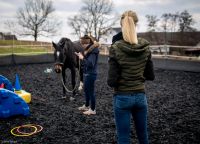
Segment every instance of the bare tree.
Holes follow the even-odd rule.
[[[177,11],[175,14],[169,13],[165,13],[161,16],[162,22],[162,26],[165,32],[169,31],[174,32],[177,30],[177,26],[178,22],[179,14]]]
[[[74,32],[74,34],[78,36],[79,37],[81,37],[82,34],[86,34],[91,33],[92,25],[92,20],[88,18],[90,17],[89,15],[85,13],[84,15],[76,15],[72,18],[67,19],[70,21],[68,22],[71,27],[73,28]]]
[[[179,16],[179,12],[175,12],[177,13],[171,14],[171,32],[173,32],[177,31],[177,28]]]
[[[194,23],[194,19],[193,21],[192,14],[191,16],[187,10],[186,10],[182,12],[181,11],[179,18],[179,28],[180,32],[195,31],[195,27],[194,29],[192,26]]]
[[[173,33],[171,33],[176,31],[178,22],[179,14],[177,11],[175,14],[169,13],[165,13],[161,16],[161,20],[162,24],[161,26],[162,26],[165,33],[165,44],[167,40],[167,32],[169,32],[170,30],[171,34],[170,32],[171,38],[172,41],[173,37]]]
[[[23,29],[22,35],[33,36],[35,41],[37,41],[38,36],[45,36],[56,33],[57,30],[55,29],[57,24],[59,25],[60,23],[51,18],[52,15],[51,15],[55,10],[53,6],[53,4],[51,0],[26,0],[23,8],[19,8],[17,12],[17,15],[18,23]]]
[[[161,17],[162,23],[161,27],[163,28],[164,32],[167,32],[169,28],[169,25],[170,21],[169,23],[171,15],[170,13],[164,13]]]
[[[167,37],[167,32],[169,28],[170,23],[170,19],[171,15],[170,13],[165,13],[161,16],[161,20],[162,24],[161,27],[163,28],[164,32],[164,41],[166,45]],[[161,53],[161,50],[160,51]]]
[[[148,31],[153,32],[155,32],[157,27],[157,21],[158,23],[159,19],[157,19],[157,16],[151,15],[146,15],[147,20],[148,24]]]
[[[69,21],[70,26],[72,27],[77,35],[80,36],[80,34],[90,33],[91,34],[98,40],[109,31],[114,24],[115,24],[116,20],[112,18],[110,18],[110,14],[112,13],[113,8],[113,4],[112,0],[83,0],[83,6],[81,9],[80,13],[73,17],[68,19]]]

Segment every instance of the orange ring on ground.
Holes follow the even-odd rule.
[[[11,134],[15,136],[30,136],[34,134],[38,133],[43,130],[43,127],[39,125],[31,124],[26,124],[28,125],[24,125],[16,127],[15,127],[11,130]],[[34,131],[30,133],[25,133],[18,130],[21,128],[22,127],[33,127],[35,130]],[[17,131],[19,134],[12,132],[15,130],[17,130]],[[38,129],[37,126],[38,127],[40,127],[39,131]]]
[[[37,130],[38,129],[34,126],[30,126],[34,128],[35,128],[34,132],[32,132],[28,134],[29,133],[25,134],[19,134],[12,132],[15,130],[21,127],[22,126],[17,126],[19,127],[16,127],[11,130],[11,134],[15,136],[30,136],[34,134],[35,134],[35,133]]]
[[[36,129],[36,132],[35,129],[33,134],[40,132],[43,128],[42,126],[38,125],[30,124],[26,124],[28,125],[23,125],[19,127],[16,129],[18,133],[19,133],[24,135],[29,134],[31,133],[27,133],[20,131],[20,128],[22,128],[26,127],[31,128],[32,127]],[[38,128],[38,127],[40,127],[39,131]]]

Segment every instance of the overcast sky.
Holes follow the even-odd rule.
[[[113,0],[114,4],[114,7],[113,14],[118,13],[116,14],[120,14],[122,13],[126,10],[132,10],[136,11],[139,17],[138,30],[138,32],[142,32],[146,31],[146,20],[145,15],[157,15],[158,19],[164,13],[170,13],[181,12],[185,10],[187,10],[193,17],[196,22],[195,26],[199,31],[200,29],[200,0]],[[53,0],[53,4],[56,10],[55,13],[60,20],[62,20],[63,25],[62,25],[60,34],[56,37],[45,38],[45,40],[51,41],[53,39],[64,36],[69,37],[73,37],[71,34],[72,32],[67,24],[67,18],[74,15],[78,13],[82,5],[82,0]],[[19,7],[23,7],[24,5],[24,0],[0,0],[0,32],[10,32],[6,28],[4,24],[4,21],[10,19],[14,19],[16,16],[16,12]],[[43,40],[43,38],[39,38],[39,40]],[[20,37],[20,39],[25,39],[22,37]],[[115,25],[119,27],[119,24]]]

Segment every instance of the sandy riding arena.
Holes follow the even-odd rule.
[[[10,66],[0,66],[0,74],[5,76],[12,82],[14,82],[16,73],[20,76],[21,87],[32,94],[32,100],[30,104],[30,116],[16,116],[5,119],[0,119],[0,143],[33,144],[110,144],[114,142],[116,138],[115,133],[115,128],[112,104],[112,89],[109,88],[106,83],[107,75],[107,65],[100,63],[99,65],[98,78],[96,82],[97,111],[97,115],[93,116],[84,116],[77,108],[82,105],[84,101],[84,97],[82,93],[76,96],[76,100],[72,101],[60,99],[62,96],[62,85],[59,76],[54,71],[48,70],[53,68],[53,63],[48,64],[39,64]],[[200,73],[187,72],[181,71],[172,71],[157,69],[155,71],[156,79],[152,82],[146,82],[146,88],[149,106],[148,109],[148,127],[150,143],[153,144],[200,144]],[[27,124],[34,124],[42,126],[43,130],[33,135],[24,137],[18,137],[11,134],[10,131],[15,127]],[[132,123],[132,143],[136,143],[136,135],[134,130],[134,126]],[[69,92],[67,96],[71,96]]]

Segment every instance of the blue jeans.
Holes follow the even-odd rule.
[[[143,93],[137,93],[133,94],[118,94],[114,95],[114,102],[113,107],[114,105],[114,110],[115,122],[117,130],[117,138],[118,144],[130,144],[130,131],[131,115],[132,115],[134,122],[138,139],[140,144],[148,144],[148,140],[147,123],[147,102],[146,95]]]
[[[84,90],[86,103],[84,104],[87,106],[91,105],[90,106],[90,108],[93,110],[95,110],[96,100],[96,98],[94,90],[95,82],[97,75],[95,74],[84,74]]]

